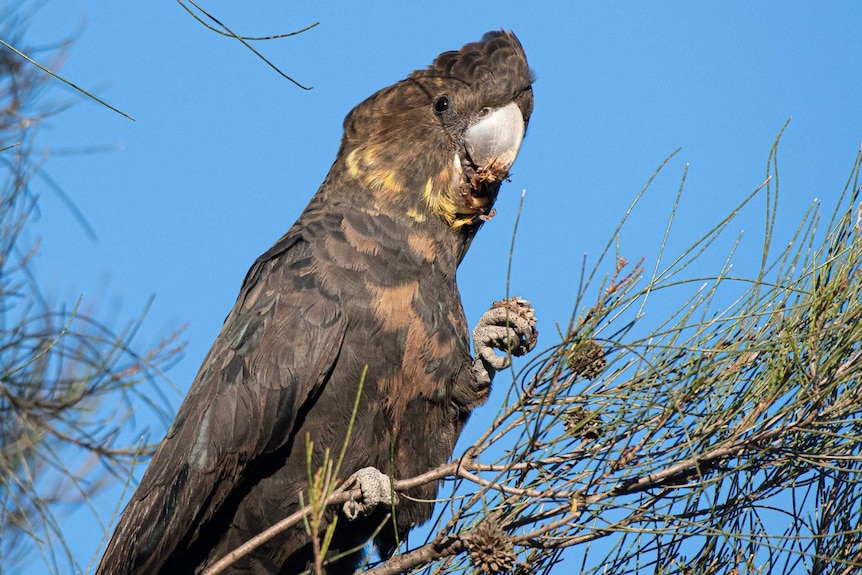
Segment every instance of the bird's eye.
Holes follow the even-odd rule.
[[[441,114],[450,108],[450,101],[448,96],[442,95],[435,99],[433,106],[434,110],[436,114]]]

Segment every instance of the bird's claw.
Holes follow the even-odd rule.
[[[509,366],[511,362],[511,356],[521,356],[532,350],[536,345],[538,333],[535,327],[536,321],[535,310],[528,300],[518,297],[494,302],[491,307],[480,319],[472,334],[475,352],[474,369],[479,383],[489,385],[496,372]],[[506,352],[506,355],[497,355],[494,349]]]
[[[357,471],[348,480],[348,484],[352,483],[354,487],[358,487],[361,492],[360,500],[352,498],[343,504],[343,513],[351,522],[361,515],[370,515],[378,506],[383,505],[390,507],[397,501],[397,497],[393,490],[390,477],[373,467],[367,467]]]

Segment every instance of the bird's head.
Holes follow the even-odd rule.
[[[459,50],[442,53],[427,69],[415,71],[405,79],[376,93],[356,107],[345,119],[345,133],[340,154],[350,174],[361,181],[373,196],[373,208],[389,213],[399,211],[418,222],[439,217],[453,228],[478,223],[490,213],[501,183],[506,178],[519,150],[533,108],[532,78],[522,46],[512,32],[497,31],[485,34],[481,41],[468,44]]]

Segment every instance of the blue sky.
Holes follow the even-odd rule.
[[[168,374],[185,391],[234,300],[248,265],[290,226],[324,178],[339,146],[342,117],[365,97],[491,29],[511,28],[520,38],[536,75],[535,110],[510,183],[502,189],[495,218],[482,229],[458,275],[468,320],[472,325],[491,302],[504,296],[509,245],[522,188],[527,190],[513,261],[511,292],[531,299],[538,310],[541,348],[556,344],[555,322],[566,323],[572,312],[584,255],[592,265],[634,196],[668,153],[683,147],[653,185],[621,237],[621,253],[631,261],[643,257],[651,270],[683,169],[690,164],[685,193],[670,241],[670,254],[687,246],[763,181],[769,147],[787,118],[793,118],[780,146],[781,196],[777,244],[787,240],[807,207],[818,197],[830,213],[861,143],[862,13],[857,2],[808,3],[798,2],[553,2],[313,3],[205,1],[204,6],[241,35],[278,35],[320,20],[320,26],[298,37],[255,44],[273,62],[313,91],[298,90],[237,43],[205,30],[173,2],[46,2],[32,18],[25,42],[34,45],[76,35],[61,73],[137,119],[132,122],[57,85],[52,98],[77,104],[42,127],[38,142],[51,150],[46,169],[73,200],[98,236],[93,242],[51,190],[36,184],[41,200],[40,216],[30,232],[42,245],[36,269],[51,297],[72,304],[81,293],[88,302],[120,307],[119,318],[135,317],[151,296],[156,296],[138,343],[151,347],[176,326],[188,323],[186,358]],[[753,270],[761,254],[762,200],[731,225],[732,235],[745,228],[747,234],[733,262],[741,270]],[[69,537],[83,569],[101,540],[96,523],[82,512],[69,521]],[[63,152],[96,146],[114,147],[115,151],[81,156]],[[495,409],[472,420],[476,432]],[[45,572],[38,559],[28,573]],[[111,501],[100,502],[106,516],[111,513]],[[646,310],[660,320],[661,308]]]

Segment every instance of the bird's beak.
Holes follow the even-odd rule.
[[[513,102],[505,106],[489,110],[474,124],[464,132],[464,143],[467,154],[481,181],[500,181],[505,178],[517,155],[525,132],[525,123],[520,108]]]

